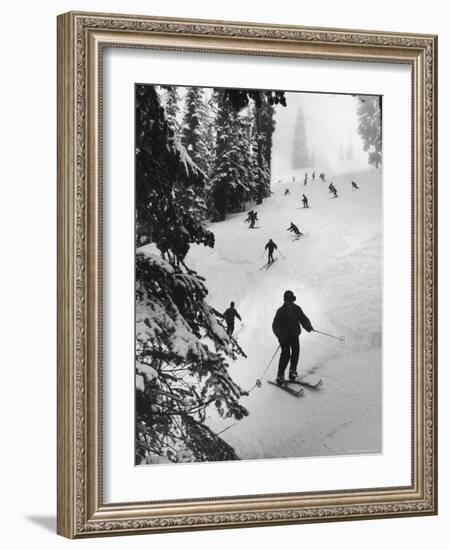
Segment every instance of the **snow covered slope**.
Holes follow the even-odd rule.
[[[302,333],[299,372],[319,375],[323,381],[322,389],[305,390],[305,397],[298,399],[267,383],[276,376],[278,355],[273,362],[260,388],[256,388],[242,401],[251,414],[223,433],[222,437],[231,444],[242,459],[336,455],[381,452],[381,428],[382,336],[381,332],[382,276],[382,212],[381,173],[372,171],[340,175],[332,180],[338,191],[338,198],[333,198],[328,189],[330,178],[324,183],[317,179],[303,186],[303,173],[296,173],[296,182],[273,183],[273,196],[257,207],[260,229],[249,230],[244,222],[246,214],[237,214],[222,222],[210,224],[217,241],[214,249],[193,245],[185,262],[204,276],[210,292],[209,303],[222,312],[234,300],[244,323],[235,325],[237,337],[248,358],[240,358],[230,366],[232,378],[244,388],[251,389],[262,374],[278,344],[270,326],[276,311],[282,304],[284,290],[291,289],[315,328],[344,337],[345,344],[314,333]],[[264,247],[270,237],[278,244],[277,261],[267,270],[261,270]],[[212,411],[208,423],[217,432],[224,430],[232,422],[217,418]],[[292,220],[305,235],[296,241],[286,229]],[[300,200],[303,192],[308,196],[310,209],[303,209]],[[351,180],[355,180],[361,189],[352,191]],[[284,196],[285,187],[289,187],[291,194]]]

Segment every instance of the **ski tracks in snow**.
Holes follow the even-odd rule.
[[[262,386],[241,400],[251,414],[222,435],[242,458],[252,458],[324,456],[360,452],[379,452],[381,447],[381,201],[381,175],[372,171],[361,174],[341,176],[333,179],[339,193],[338,200],[328,201],[328,183],[314,181],[306,188],[311,209],[296,209],[302,193],[302,185],[291,185],[291,195],[283,196],[283,185],[273,184],[274,195],[256,208],[261,226],[259,231],[247,231],[239,215],[211,225],[217,241],[214,250],[195,245],[189,253],[189,264],[205,277],[211,305],[223,312],[233,300],[246,327],[239,337],[239,343],[249,358],[239,359],[230,366],[232,377],[244,388],[251,388],[261,375],[278,344],[271,330],[271,323],[285,290],[294,290],[299,304],[317,328],[345,336],[345,345],[314,333],[301,335],[300,372],[316,374],[323,378],[324,387],[316,391],[306,390],[305,398],[295,399],[265,382],[275,377],[278,357],[273,361]],[[268,256],[263,247],[271,237],[279,247],[273,254],[278,260],[267,270],[259,271]],[[294,241],[286,230],[292,221],[308,236]],[[219,432],[227,423],[212,413],[208,423]],[[356,193],[350,193],[350,179],[355,179],[362,188]]]

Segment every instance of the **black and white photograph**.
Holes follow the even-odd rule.
[[[383,237],[382,204],[382,96],[324,92],[176,86],[158,83],[135,84],[135,360],[135,465],[382,454],[382,295]]]

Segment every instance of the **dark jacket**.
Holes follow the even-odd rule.
[[[299,229],[295,224],[291,223],[289,229],[288,227],[287,231],[292,231],[296,233],[300,233]]]
[[[265,245],[265,249],[267,249],[271,252],[273,252],[274,249],[277,249],[277,245],[271,240]]]
[[[239,314],[235,308],[229,307],[223,314],[223,316],[225,320],[228,324],[233,324],[236,316],[240,321],[242,319],[241,318]]]
[[[285,302],[277,311],[272,324],[272,328],[274,333],[279,340],[281,342],[291,336],[298,336],[301,332],[301,325],[307,332],[311,332],[313,329],[312,325],[308,317],[304,313],[300,307],[291,302]]]

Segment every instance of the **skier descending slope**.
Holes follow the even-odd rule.
[[[226,329],[228,336],[232,336],[235,326],[235,318],[237,318],[241,321],[241,317],[235,308],[235,304],[234,302],[230,302],[230,306],[223,314],[223,318],[225,319],[227,327]]]
[[[302,194],[302,198],[303,208],[309,208],[308,199],[306,195],[304,194]]]
[[[276,383],[281,386],[284,384],[284,376],[287,366],[290,360],[289,375],[289,380],[293,382],[298,380],[297,367],[300,352],[299,337],[301,330],[301,326],[308,332],[313,332],[313,327],[311,322],[300,307],[294,303],[296,301],[296,297],[290,289],[284,292],[284,303],[277,311],[272,324],[272,330],[278,339],[281,349],[281,354],[279,362]]]
[[[249,222],[250,221],[252,216],[254,213],[254,211],[252,210],[250,210],[247,215],[247,219],[246,217],[245,222]]]
[[[351,181],[352,187],[352,189],[356,189],[356,190],[360,189],[359,187],[355,181]]]
[[[278,248],[277,246],[271,238],[265,246],[265,250],[268,250],[268,264],[274,263],[272,262],[274,261],[273,254],[274,250]]]
[[[248,219],[250,223],[249,224],[249,228],[254,228],[256,220],[257,221],[258,221],[257,212],[253,211],[252,211],[248,213]]]
[[[297,227],[292,221],[290,225],[287,229],[287,231],[291,231],[292,232],[297,236],[299,237],[303,235],[303,233],[301,233],[298,227]]]

